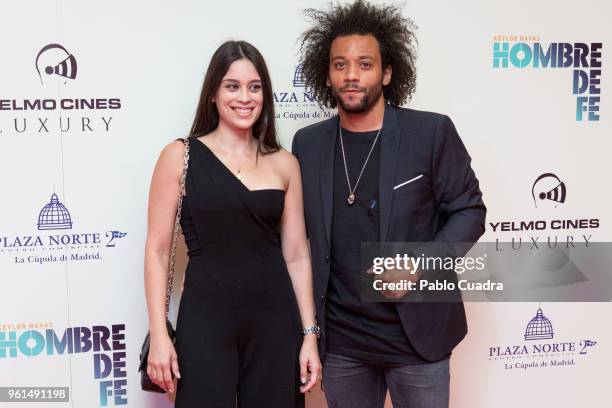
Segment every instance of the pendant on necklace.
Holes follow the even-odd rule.
[[[242,176],[242,172],[241,174],[240,170],[238,170],[237,173],[236,177],[240,180],[241,180]]]
[[[347,201],[349,205],[352,205],[354,203],[355,199],[355,195],[352,193],[350,194],[349,195]]]

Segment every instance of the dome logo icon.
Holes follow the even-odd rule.
[[[303,72],[303,65],[301,62],[296,68],[294,72],[294,76],[292,82],[294,87],[304,87],[307,85],[306,84]]]
[[[41,73],[41,68],[44,73],[46,78],[47,76],[56,75],[68,79],[76,80],[77,72],[77,65],[76,58],[70,53],[60,44],[48,44],[39,51],[36,57],[35,66],[42,85],[44,83],[43,78],[43,73]]]
[[[554,334],[552,325],[549,319],[543,315],[542,309],[540,307],[536,314],[536,316],[531,319],[527,325],[524,336],[525,340],[534,340],[549,339],[553,339]]]
[[[50,201],[43,207],[39,213],[37,225],[38,230],[48,230],[71,229],[73,224],[70,213],[66,208],[59,200],[57,195],[54,192],[51,196]]]

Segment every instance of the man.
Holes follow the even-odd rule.
[[[302,41],[303,70],[307,86],[322,106],[338,109],[338,116],[299,130],[294,137],[292,150],[299,160],[302,174],[306,221],[314,272],[314,290],[321,335],[319,348],[324,367],[322,384],[329,407],[383,407],[388,388],[395,408],[447,408],[449,397],[449,359],[451,352],[468,331],[462,302],[431,303],[419,302],[361,302],[360,246],[362,242],[476,242],[484,231],[485,209],[475,175],[470,166],[470,158],[450,119],[444,115],[399,108],[413,93],[415,86],[414,24],[402,16],[398,7],[358,2],[325,10],[307,10],[316,24],[305,32]],[[391,298],[412,296],[404,291],[385,294]]]

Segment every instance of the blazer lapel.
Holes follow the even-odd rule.
[[[393,186],[399,148],[400,134],[397,122],[396,109],[386,104],[381,135],[381,149],[379,171],[379,207],[380,241],[385,242],[387,237],[389,224],[393,194]]]
[[[322,209],[324,228],[327,240],[328,248],[331,244],[331,231],[332,221],[333,199],[333,179],[334,157],[336,135],[339,121],[338,115],[328,121],[322,135],[320,156],[320,176],[321,198]]]

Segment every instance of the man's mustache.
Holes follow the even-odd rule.
[[[353,84],[349,84],[339,88],[338,91],[341,92],[351,89],[353,90],[357,90],[362,92],[366,92],[367,90],[367,88],[358,86],[359,85]]]

